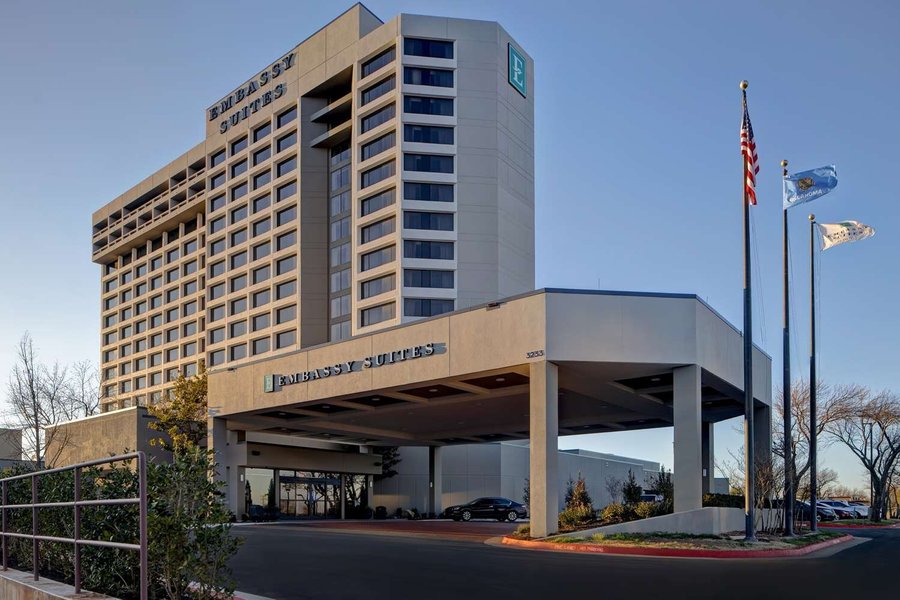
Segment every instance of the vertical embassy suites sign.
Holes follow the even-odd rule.
[[[214,121],[221,118],[219,129],[220,133],[224,133],[229,129],[281,96],[286,92],[286,84],[282,82],[275,84],[275,80],[295,64],[295,53],[292,52],[274,63],[255,77],[212,106],[208,110],[208,121]],[[270,89],[262,90],[270,86],[275,86]]]
[[[281,374],[265,375],[263,391],[267,393],[277,391],[285,386],[317,380],[363,370],[430,356],[441,352],[446,348],[443,343],[428,342],[424,344],[367,357],[326,366],[319,368],[285,375]]]

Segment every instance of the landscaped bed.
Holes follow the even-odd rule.
[[[835,521],[824,523],[818,523],[819,527],[834,527],[832,528],[848,527],[852,528],[857,527],[868,527],[875,528],[900,526],[900,519],[884,519],[878,522],[873,522],[867,519],[844,519],[846,520]]]
[[[562,535],[541,539],[531,539],[525,527],[503,539],[503,544],[535,549],[593,553],[722,558],[786,557],[801,555],[850,540],[851,536],[837,532],[823,531],[813,534],[799,535],[791,538],[759,533],[755,542],[745,542],[742,531],[724,535],[697,535],[673,533],[629,533],[597,534],[587,537],[577,537],[569,535]]]

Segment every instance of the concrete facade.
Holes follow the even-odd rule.
[[[403,14],[385,23],[358,3],[205,110],[206,139],[93,214],[92,245],[94,263],[100,264],[102,411],[157,402],[180,374],[196,374],[202,361],[209,367],[233,366],[533,290],[534,284],[534,141],[533,62],[498,23]],[[526,59],[527,97],[507,81],[510,46]]]
[[[530,475],[529,447],[525,442],[505,442],[448,446],[441,448],[442,507],[461,504],[482,496],[500,496],[523,502],[523,493]],[[648,489],[654,476],[659,472],[660,465],[655,462],[578,449],[558,451],[557,510],[564,508],[564,497],[568,480],[583,476],[595,507],[604,507],[612,501],[605,485],[608,478],[623,482],[631,470],[643,488]],[[376,506],[385,506],[391,515],[397,508],[417,508],[422,512],[428,498],[430,469],[428,462],[428,449],[419,447],[402,447],[399,453],[402,459],[395,476],[375,482],[374,501]]]

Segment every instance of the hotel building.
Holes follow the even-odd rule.
[[[180,374],[194,375],[201,360],[211,369],[236,365],[456,310],[527,291],[534,288],[534,116],[532,64],[525,50],[496,23],[403,14],[385,24],[359,3],[301,43],[284,53],[204,111],[206,139],[93,214],[92,258],[100,267],[103,412],[155,402]]]
[[[485,488],[464,481],[449,450],[445,477],[443,448],[517,440],[518,467],[498,468],[497,473],[524,473],[522,442],[527,440],[532,535],[540,536],[557,529],[560,469],[572,457],[558,451],[558,436],[674,427],[675,511],[700,510],[702,493],[714,489],[713,423],[744,414],[742,334],[695,295],[534,289],[534,64],[523,47],[495,22],[403,15],[384,23],[359,3],[204,109],[205,140],[93,214],[92,251],[100,270],[103,414],[67,424],[70,443],[60,462],[71,462],[136,448],[149,450],[144,406],[159,401],[179,376],[197,373],[203,361],[209,369],[208,443],[215,453],[227,503],[238,518],[251,517],[264,505],[291,516],[349,515],[374,505],[374,477],[383,474],[378,447],[427,446],[427,470],[407,470],[409,485],[381,485],[381,493],[400,499],[427,494],[425,512],[440,513],[445,486],[451,499]],[[771,359],[757,349],[753,369],[757,448],[770,448]],[[509,448],[472,454],[501,457]]]

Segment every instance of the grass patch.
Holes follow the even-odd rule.
[[[867,519],[844,519],[846,520],[835,521],[831,521],[825,524],[829,526],[851,525],[880,526],[891,526],[900,523],[900,519],[883,519],[878,522],[874,522]],[[821,526],[824,523],[820,523]]]
[[[585,538],[581,538],[570,536],[554,536],[556,537],[547,538],[545,541],[552,543],[559,544],[582,543],[586,542]]]
[[[843,536],[844,534],[833,532],[820,531],[814,534],[805,534],[792,537],[786,537],[778,538],[784,543],[786,543],[796,547],[802,547],[816,543]]]

